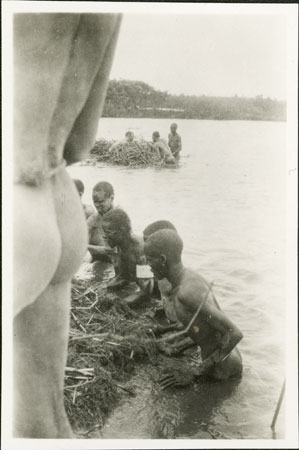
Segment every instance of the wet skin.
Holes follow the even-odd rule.
[[[161,159],[161,162],[164,162],[168,164],[170,163],[174,163],[175,161],[170,149],[169,149],[168,145],[164,139],[158,138],[153,138],[153,143],[154,141],[153,148],[154,148]]]
[[[146,252],[147,260],[155,276],[159,279],[165,277],[174,285],[170,295],[177,317],[186,328],[194,316],[200,304],[205,300],[205,302],[188,333],[191,338],[200,346],[202,355],[203,362],[194,373],[190,375],[190,382],[200,375],[206,374],[215,379],[222,380],[242,375],[242,362],[240,353],[236,347],[237,343],[241,340],[243,336],[241,332],[227,317],[221,310],[212,292],[207,296],[210,286],[202,276],[191,270],[184,268],[181,263],[178,265],[177,276],[173,280],[169,279],[169,266],[166,261],[155,255],[151,255],[146,248]],[[174,383],[181,385],[179,378],[183,378],[178,376]],[[171,382],[171,378],[166,377],[166,381]]]
[[[113,202],[114,196],[108,196],[108,198],[103,190],[93,191],[93,202],[97,212],[97,214],[91,215],[88,219],[87,223],[88,227],[89,241],[88,249],[90,253],[94,260],[100,257],[106,257],[108,262],[110,261],[109,254],[111,254],[111,249],[107,247],[107,243],[104,237],[103,228],[103,218],[104,214],[108,212],[113,206]]]
[[[169,140],[168,144],[174,157],[177,158],[179,158],[181,149],[181,140],[178,134],[177,133],[177,129],[176,127],[172,127],[170,128],[171,134],[171,136],[176,137],[177,135],[178,139],[178,145],[174,147],[176,147],[177,148],[173,148],[172,145],[173,145],[170,140],[170,134],[169,136]]]
[[[144,247],[143,240],[139,237],[133,234],[128,231],[116,229],[111,222],[104,220],[103,224],[103,228],[107,241],[111,248],[117,247],[119,252],[118,262],[115,269],[117,276],[108,283],[107,287],[114,288],[119,288],[131,282],[136,282],[142,291],[137,296],[133,295],[131,299],[126,298],[133,303],[138,302],[144,295],[148,295],[151,291],[153,287],[153,281],[137,279],[136,274],[136,265],[141,265],[145,264]]]

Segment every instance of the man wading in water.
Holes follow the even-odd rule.
[[[110,255],[114,252],[109,247],[104,236],[103,228],[102,226],[104,215],[114,208],[113,202],[114,200],[114,190],[112,185],[109,182],[103,181],[98,183],[94,186],[92,194],[93,202],[97,212],[97,214],[92,215],[87,221],[89,241],[88,249],[92,257],[92,262],[99,260],[105,262],[111,262],[111,259]]]
[[[169,133],[168,138],[168,144],[174,157],[177,159],[179,158],[182,147],[181,137],[177,132],[177,125],[178,124],[175,123],[171,124],[170,129],[171,133]]]
[[[239,377],[242,373],[242,362],[240,353],[236,346],[243,336],[241,332],[226,316],[221,310],[206,280],[195,272],[184,267],[181,261],[183,242],[177,233],[172,230],[161,230],[152,234],[145,243],[145,255],[155,277],[159,279],[167,278],[172,285],[172,290],[170,294],[177,317],[186,328],[192,320],[192,325],[188,331],[189,336],[200,346],[203,362],[195,369],[190,367],[164,375],[160,381],[163,388],[174,386],[185,386],[191,383],[198,377],[205,374],[217,380],[225,380],[231,377]]]

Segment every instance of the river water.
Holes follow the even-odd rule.
[[[92,204],[91,191],[95,183],[102,180],[111,182],[115,190],[115,203],[123,208],[131,218],[133,231],[140,235],[147,224],[159,219],[168,219],[174,223],[184,242],[183,263],[214,282],[214,291],[221,307],[231,320],[242,330],[244,337],[239,346],[243,358],[244,370],[241,382],[236,385],[216,383],[201,388],[182,390],[171,399],[171,394],[167,394],[170,403],[175,402],[172,407],[180,409],[180,419],[176,424],[176,437],[187,438],[203,437],[199,431],[211,426],[226,438],[273,438],[270,425],[284,377],[285,287],[285,209],[286,123],[251,121],[213,121],[179,120],[178,131],[182,135],[183,147],[179,166],[175,168],[149,168],[135,169],[103,165],[99,167],[75,165],[67,169],[73,178],[80,178],[85,184],[84,203]],[[114,438],[155,438],[149,420],[150,404],[144,414],[144,403],[153,401],[149,384],[142,389],[141,401],[135,400],[128,415],[128,405],[119,408],[109,420],[101,437]],[[128,129],[149,140],[153,131],[158,130],[163,138],[167,136],[171,121],[163,119],[101,119],[96,137],[120,140]],[[276,438],[284,438],[284,411],[283,406],[277,421]]]

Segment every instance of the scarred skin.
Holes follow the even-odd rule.
[[[73,182],[67,173],[65,165],[81,160],[92,146],[103,102],[120,22],[119,15],[77,14],[15,14],[14,19],[14,215],[13,219],[14,247],[13,251],[14,307],[13,340],[14,353],[13,382],[14,403],[13,436],[23,438],[68,438],[73,436],[63,405],[64,368],[66,363],[69,323],[71,278],[80,266],[87,248],[87,227],[81,202]]]

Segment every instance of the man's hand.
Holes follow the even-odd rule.
[[[137,283],[143,293],[143,294],[151,296],[150,295],[152,294],[154,286],[154,280],[153,278],[147,279],[149,278],[138,278],[137,281]]]
[[[93,245],[89,244],[87,247],[89,251],[96,255],[111,255],[115,253],[114,250],[109,247]]]
[[[162,389],[164,389],[172,387],[183,387],[188,385],[195,381],[197,374],[192,368],[188,367],[189,368],[175,369],[170,372],[171,371],[169,371],[162,376],[159,381]]]
[[[107,289],[115,289],[123,287],[129,283],[128,280],[125,279],[120,277],[114,277],[114,278],[107,282]]]

